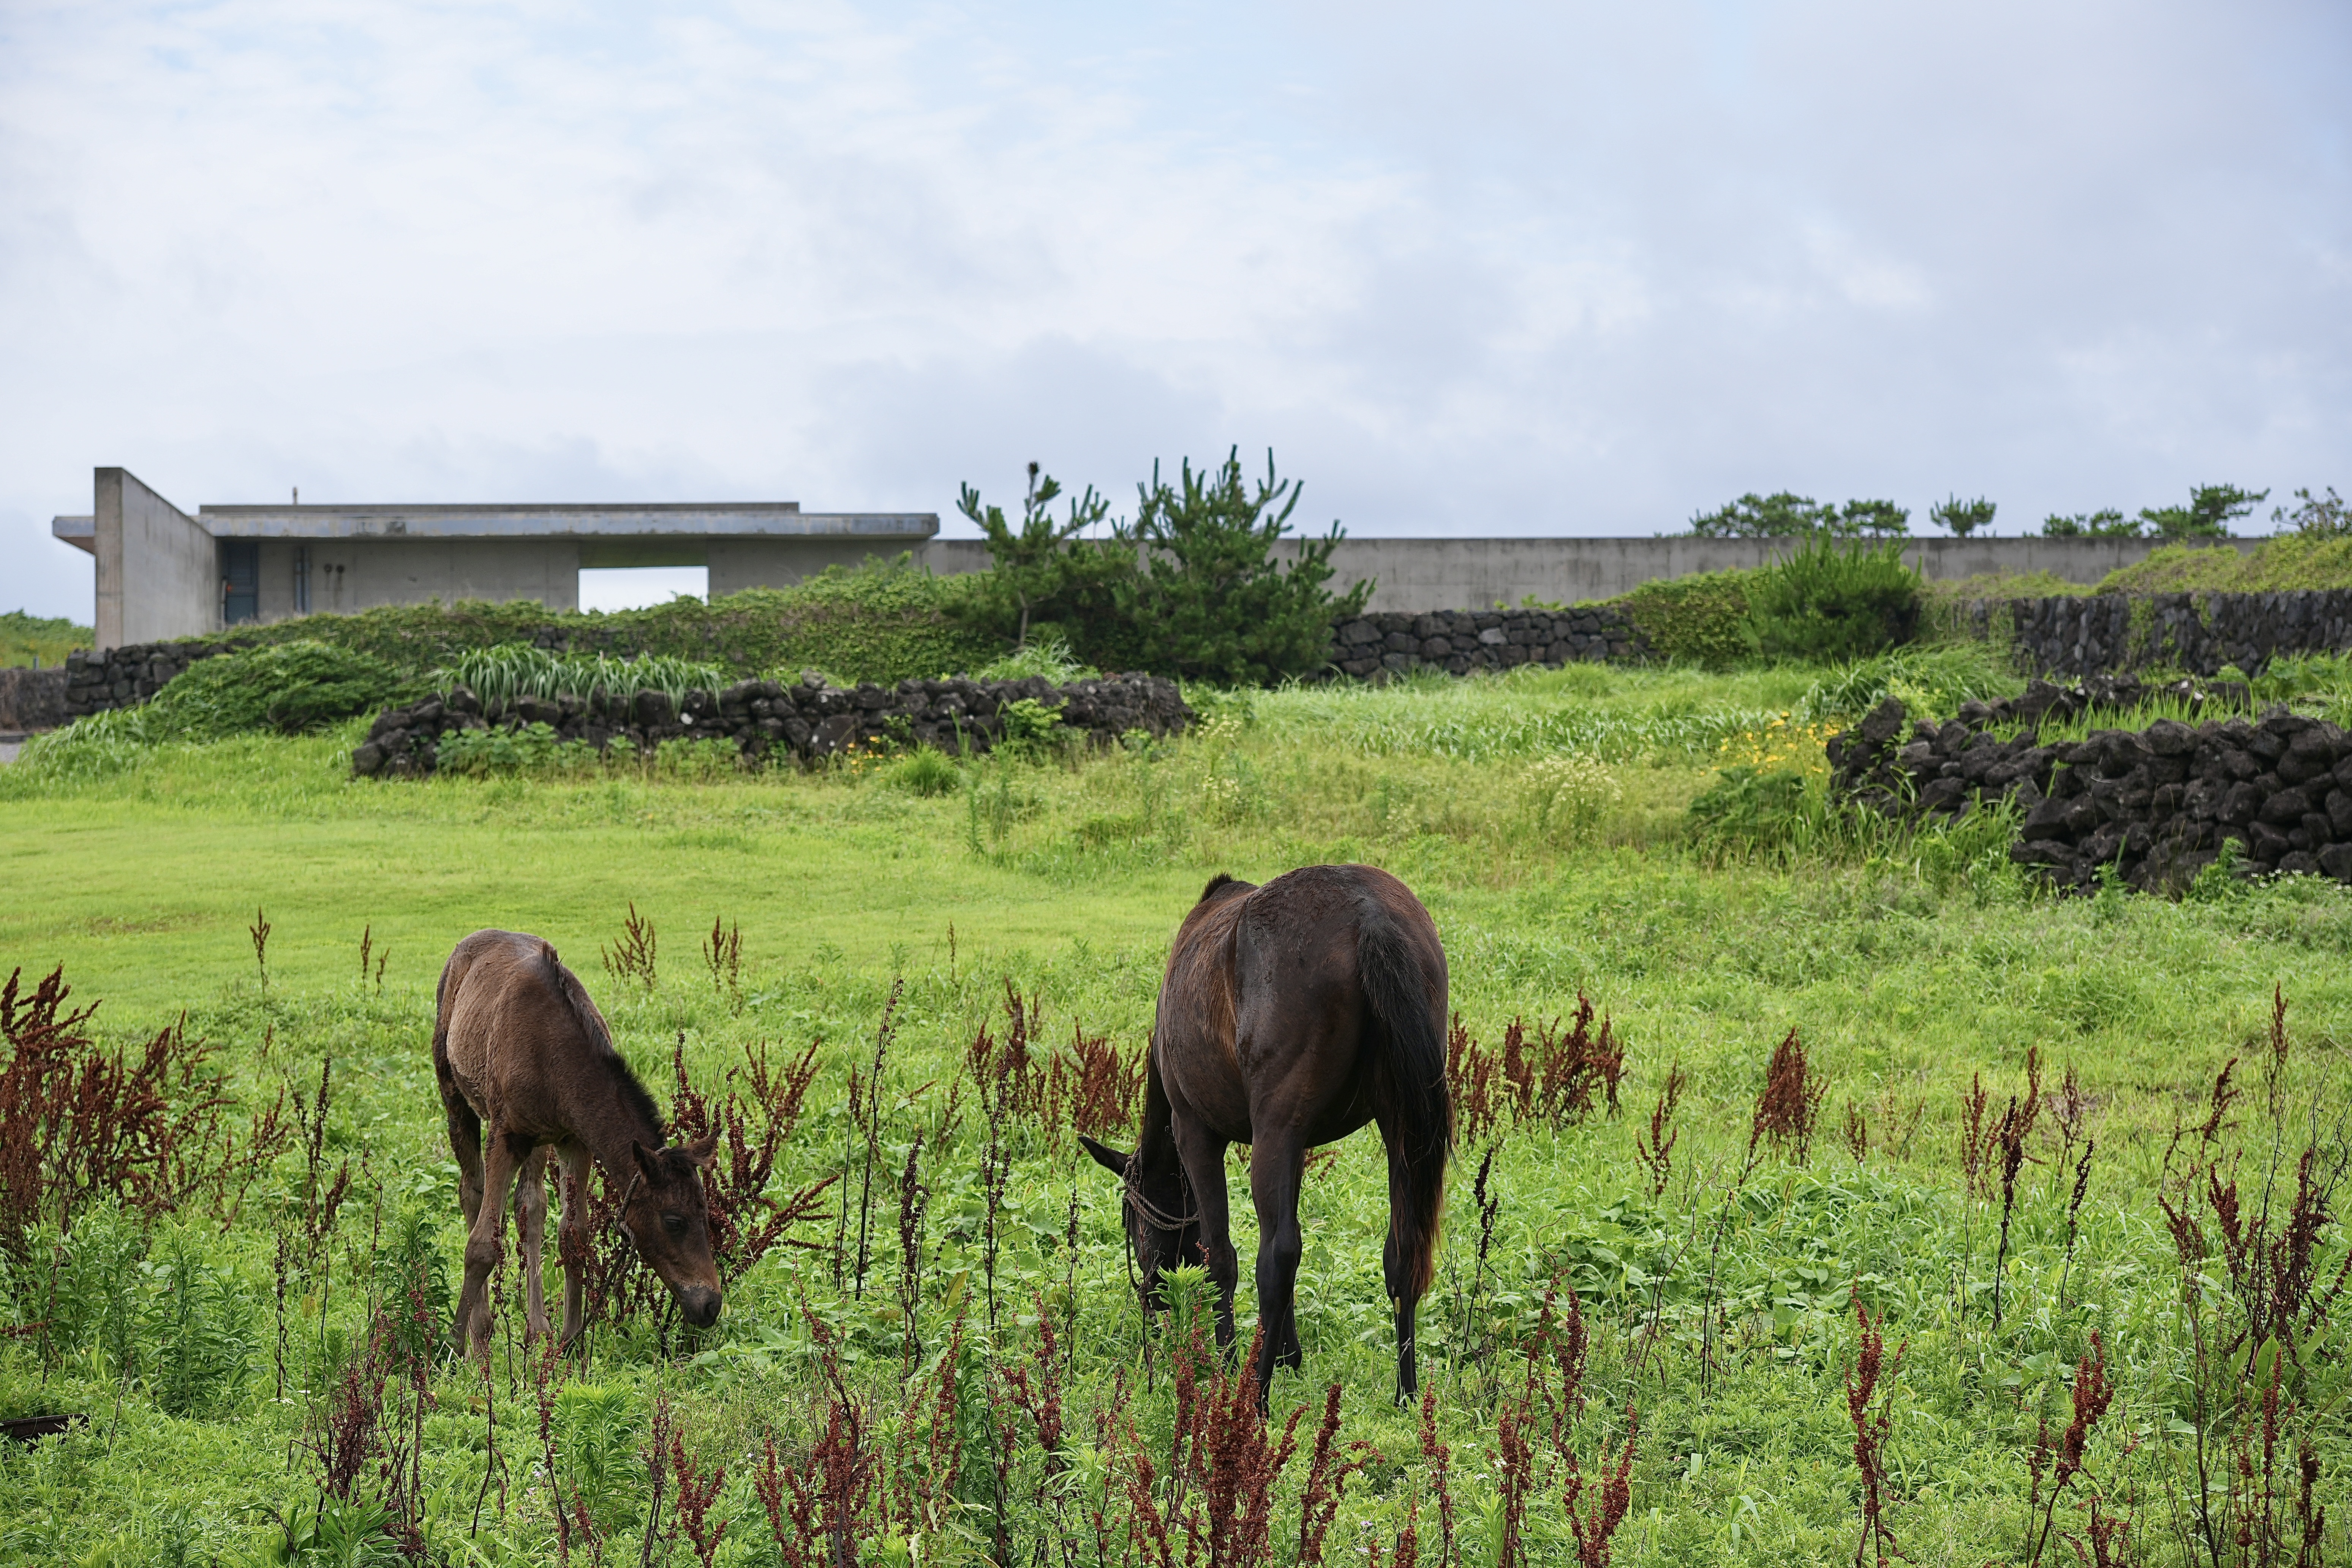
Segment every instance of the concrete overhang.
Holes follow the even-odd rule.
[[[796,502],[769,503],[513,504],[404,505],[203,506],[195,521],[211,534],[223,539],[517,541],[539,539],[625,542],[787,539],[929,540],[939,531],[939,516],[929,513],[803,513]]]
[[[94,555],[96,551],[95,533],[96,520],[94,515],[78,516],[54,516],[51,524],[53,536]]]

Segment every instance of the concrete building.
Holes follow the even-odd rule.
[[[95,472],[93,514],[53,519],[52,532],[96,557],[95,641],[100,648],[211,632],[241,623],[430,601],[532,599],[553,610],[575,609],[583,568],[691,565],[707,566],[711,595],[789,585],[828,566],[921,548],[938,532],[939,517],[929,513],[807,513],[795,502],[577,505],[353,505],[204,506],[190,516],[119,467]]]
[[[907,552],[941,575],[987,569],[990,558],[979,540],[937,540],[937,514],[803,513],[796,503],[571,505],[205,506],[187,515],[121,468],[96,469],[94,514],[54,519],[53,532],[96,556],[96,641],[100,648],[215,631],[233,624],[440,599],[536,600],[554,610],[576,609],[581,569],[703,564],[713,597],[756,586],[784,587],[828,566]],[[1790,541],[1659,537],[1347,538],[1334,553],[1335,586],[1374,580],[1370,609],[1414,612],[1484,608],[1529,598],[1561,604],[1612,598],[1650,580],[1763,564],[1790,549]],[[2084,585],[2147,556],[2155,542],[2126,539],[1937,538],[1908,541],[1905,553],[1930,579],[2041,571]]]

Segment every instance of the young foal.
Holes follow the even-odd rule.
[[[1297,1207],[1307,1151],[1376,1121],[1388,1152],[1391,1220],[1383,1258],[1387,1290],[1395,1309],[1400,1401],[1416,1393],[1413,1329],[1418,1301],[1431,1282],[1453,1127],[1445,1075],[1446,961],[1433,921],[1407,887],[1385,871],[1356,865],[1296,869],[1260,888],[1218,875],[1179,929],[1166,970],[1148,1060],[1147,1098],[1139,1145],[1130,1156],[1085,1138],[1094,1158],[1123,1177],[1128,1236],[1142,1269],[1146,1310],[1158,1299],[1160,1268],[1202,1258],[1219,1290],[1218,1341],[1230,1346],[1238,1263],[1230,1237],[1223,1159],[1229,1143],[1251,1144],[1251,1187],[1260,1234],[1255,1276],[1264,1342],[1256,1370],[1262,1404],[1276,1365],[1302,1363],[1294,1301],[1301,1244]]]
[[[451,1334],[460,1351],[487,1355],[491,1324],[487,1282],[503,1250],[503,1209],[508,1187],[521,1177],[514,1200],[526,1287],[529,1335],[543,1335],[549,1328],[540,1269],[546,1205],[544,1170],[551,1149],[563,1170],[565,1186],[559,1248],[565,1272],[562,1343],[569,1348],[582,1330],[589,1160],[603,1164],[609,1187],[625,1183],[622,1218],[643,1257],[670,1289],[686,1320],[700,1327],[715,1323],[722,1305],[699,1170],[712,1158],[711,1142],[667,1149],[655,1104],[613,1047],[604,1020],[579,982],[541,938],[483,930],[458,943],[441,975],[432,1054],[461,1180],[461,1203],[468,1228],[464,1282]]]

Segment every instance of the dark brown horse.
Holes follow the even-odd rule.
[[[1294,1289],[1302,1248],[1297,1205],[1307,1152],[1376,1121],[1388,1153],[1391,1217],[1384,1254],[1386,1289],[1395,1308],[1400,1401],[1415,1394],[1414,1319],[1432,1276],[1454,1126],[1445,1075],[1446,961],[1433,921],[1412,893],[1393,876],[1373,868],[1349,865],[1301,868],[1260,887],[1218,875],[1177,932],[1158,1002],[1139,1142],[1131,1155],[1084,1139],[1095,1160],[1122,1175],[1126,1228],[1140,1268],[1147,1311],[1159,1299],[1161,1268],[1202,1259],[1219,1291],[1218,1341],[1231,1345],[1237,1261],[1230,1237],[1223,1159],[1230,1143],[1251,1145],[1251,1187],[1260,1231],[1255,1276],[1263,1342],[1255,1371],[1262,1402],[1276,1364],[1301,1365]]]
[[[546,1205],[544,1169],[551,1150],[562,1168],[565,1185],[559,1250],[565,1267],[563,1345],[572,1345],[582,1330],[589,1161],[603,1165],[609,1189],[623,1190],[622,1220],[645,1259],[668,1287],[687,1320],[699,1327],[715,1323],[722,1305],[699,1170],[711,1161],[711,1142],[663,1148],[663,1125],[651,1098],[614,1048],[606,1024],[579,981],[540,937],[486,929],[459,942],[441,974],[433,1048],[436,1074],[461,1177],[461,1203],[468,1228],[464,1281],[452,1333],[460,1350],[486,1355],[492,1321],[486,1284],[503,1251],[503,1210],[508,1188],[520,1178],[514,1199],[526,1285],[529,1336],[549,1330],[540,1269]]]

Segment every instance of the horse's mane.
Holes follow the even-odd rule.
[[[1206,903],[1226,888],[1252,889],[1255,885],[1243,882],[1230,874],[1221,871],[1214,876],[1203,889],[1198,902]]]
[[[583,1036],[600,1051],[591,1051],[592,1057],[606,1065],[624,1104],[654,1128],[656,1147],[667,1138],[666,1122],[650,1093],[613,1044],[607,1026],[576,976],[561,963],[551,944],[541,942],[541,955],[551,984],[563,999]]]

